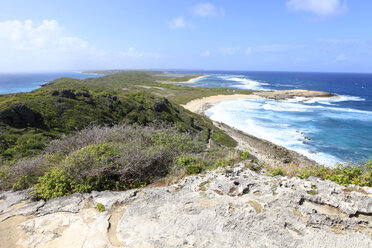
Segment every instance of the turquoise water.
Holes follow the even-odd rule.
[[[209,109],[206,113],[211,119],[225,123],[248,133],[296,151],[318,162],[329,166],[350,161],[357,162],[372,158],[372,74],[311,73],[271,72],[203,72],[211,75],[192,85],[192,87],[217,87],[241,89],[266,90],[293,89],[304,89],[325,91],[337,94],[339,97],[307,99],[303,98],[281,101],[262,99],[225,101]]]
[[[103,75],[94,74],[90,74],[74,72],[61,72],[57,73],[14,73],[0,74],[0,94],[14,93],[21,92],[26,92],[34,90],[38,88],[43,84],[62,77],[69,77],[79,79],[83,79],[93,77],[98,77]]]

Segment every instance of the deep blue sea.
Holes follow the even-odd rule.
[[[303,89],[323,91],[337,94],[339,97],[325,98],[315,98],[311,99],[301,98],[279,101],[264,99],[244,100],[244,99],[225,101],[210,108],[206,113],[211,119],[222,122],[260,138],[262,138],[296,151],[322,164],[332,166],[338,163],[357,162],[367,159],[372,159],[372,74],[336,73],[311,73],[289,72],[244,72],[202,71],[198,73],[208,74],[209,76],[200,80],[196,83],[188,86],[195,87],[218,87],[240,89],[267,90],[294,89]]]
[[[96,74],[88,74],[76,72],[61,72],[57,73],[14,73],[0,74],[0,94],[14,93],[21,92],[26,92],[34,90],[38,88],[43,84],[62,77],[69,77],[79,79],[83,79],[91,77],[96,77],[103,76]]]

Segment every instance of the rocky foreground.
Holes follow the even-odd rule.
[[[296,178],[272,177],[246,169],[243,162],[236,167],[209,172],[204,175],[191,176],[172,186],[147,188],[118,192],[93,192],[89,194],[75,194],[68,197],[56,198],[47,202],[31,200],[30,190],[0,193],[0,247],[64,247],[142,247],[297,247],[372,247],[372,189],[368,187],[349,186],[345,187],[315,178],[304,180]],[[104,204],[105,212],[99,212],[96,208],[97,203]]]

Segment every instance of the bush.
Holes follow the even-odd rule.
[[[97,211],[100,212],[104,212],[105,210],[105,208],[103,204],[99,203],[97,203],[96,206]]]
[[[244,161],[248,159],[249,159],[250,155],[251,154],[247,151],[243,151],[241,154],[240,158]]]
[[[35,185],[35,189],[33,192],[38,198],[46,200],[57,197],[70,195],[73,191],[73,186],[74,184],[68,176],[65,170],[58,168],[54,168],[43,176],[38,179],[38,183]]]
[[[271,170],[269,170],[269,174],[270,173],[272,177],[277,176],[282,176],[286,173],[282,170],[284,169],[279,168],[275,168]]]
[[[202,161],[201,160],[191,156],[180,156],[175,162],[176,164],[184,168],[185,170],[185,174],[187,175],[198,174],[202,172],[206,169],[207,165],[206,162]]]
[[[351,163],[344,165],[341,164],[334,168],[328,168],[324,166],[313,166],[300,169],[296,171],[296,176],[300,178],[307,178],[311,176],[319,177],[325,180],[330,180],[334,182],[339,184],[344,185],[352,184],[362,186],[372,186],[372,161],[370,160],[361,165],[359,164],[351,164]]]

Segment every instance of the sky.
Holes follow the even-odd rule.
[[[39,72],[117,69],[166,69],[213,70],[282,71],[349,72],[359,72],[372,73],[372,0],[227,0],[205,1],[183,0],[105,0],[0,0],[0,72]]]

